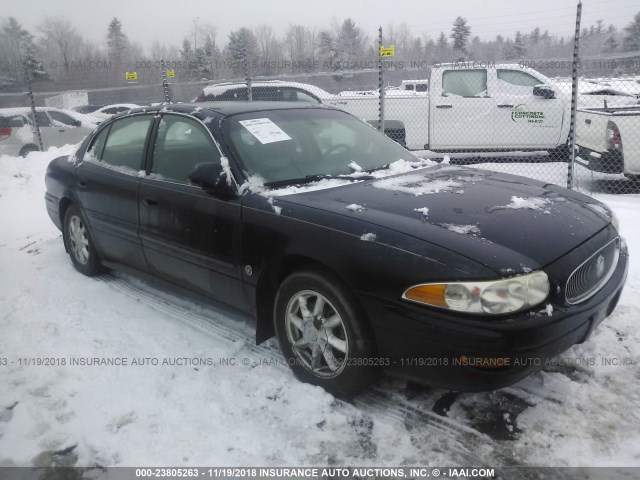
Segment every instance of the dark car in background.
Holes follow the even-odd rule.
[[[276,334],[285,357],[299,378],[340,394],[353,394],[372,382],[382,369],[445,388],[473,391],[506,386],[543,367],[544,361],[589,338],[594,328],[615,309],[627,275],[628,253],[610,209],[594,199],[554,185],[505,174],[443,165],[432,167],[352,115],[318,104],[223,102],[146,107],[103,122],[71,158],[61,157],[51,162],[46,175],[46,205],[52,221],[62,230],[64,245],[77,271],[91,276],[106,267],[145,272],[248,312],[256,318],[256,341],[261,342]]]

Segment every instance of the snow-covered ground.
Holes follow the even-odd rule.
[[[0,157],[0,445],[0,465],[54,465],[103,466],[274,465],[468,465],[640,466],[640,254],[640,230],[637,225],[640,197],[599,194],[618,215],[632,256],[628,284],[615,313],[600,326],[587,343],[570,348],[555,364],[509,388],[487,393],[455,394],[387,378],[350,402],[339,400],[320,389],[297,381],[281,360],[275,341],[255,347],[251,321],[234,311],[117,272],[90,279],[75,272],[64,250],[61,236],[47,216],[43,198],[45,168],[51,158],[71,151],[69,146],[20,158]],[[107,359],[127,365],[70,365],[71,357]],[[517,164],[535,177],[541,164]],[[514,172],[512,164],[496,163],[482,166]],[[236,365],[220,365],[223,358],[235,358]],[[38,359],[46,359],[54,365],[32,365]],[[564,165],[551,165],[561,175]]]

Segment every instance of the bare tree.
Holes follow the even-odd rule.
[[[258,43],[259,54],[262,64],[267,67],[264,69],[266,74],[271,74],[272,72],[270,67],[271,57],[271,49],[275,38],[272,25],[263,24],[254,28],[254,33]]]
[[[55,46],[59,57],[62,61],[65,71],[69,71],[69,63],[72,58],[73,53],[77,51],[78,47],[82,41],[82,39],[73,26],[70,21],[62,17],[52,17],[46,16],[43,22],[37,28],[41,35],[40,43],[44,46]]]

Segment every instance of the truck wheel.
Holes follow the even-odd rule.
[[[67,210],[65,214],[63,233],[65,245],[68,247],[70,257],[75,268],[81,273],[88,276],[92,276],[100,272],[102,268],[90,234],[88,226],[79,210],[76,206],[72,205]]]
[[[549,157],[551,157],[551,160],[557,162],[569,162],[571,159],[571,151],[570,146],[565,144],[557,147],[549,151]]]
[[[631,181],[640,183],[640,175],[630,174],[625,173],[624,176]]]
[[[334,394],[349,396],[355,394],[374,381],[379,373],[378,368],[371,360],[375,353],[374,343],[363,313],[347,288],[333,278],[313,271],[303,271],[293,274],[284,280],[277,292],[274,311],[274,325],[281,349],[295,375],[302,381],[317,385]]]

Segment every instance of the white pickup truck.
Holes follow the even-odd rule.
[[[609,107],[578,109],[577,114],[576,142],[578,149],[577,162],[594,171],[606,173],[622,173],[631,178],[640,179],[640,104],[633,106]]]
[[[427,81],[428,91],[400,90],[388,91],[385,103],[385,133],[414,150],[426,149],[441,152],[464,151],[556,150],[565,154],[569,128],[570,97],[543,75],[532,69],[515,65],[499,65],[487,68],[477,68],[472,65],[459,63],[431,68]],[[379,112],[378,92],[342,92],[336,96],[314,86],[296,82],[261,81],[252,83],[252,101],[312,101],[335,106],[376,125]],[[247,100],[247,86],[241,82],[207,86],[195,101]]]

